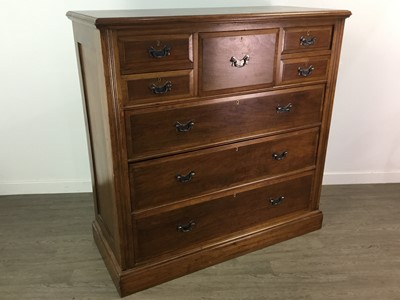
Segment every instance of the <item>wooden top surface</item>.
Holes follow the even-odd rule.
[[[235,7],[199,8],[185,8],[163,9],[148,9],[126,10],[109,10],[87,11],[71,11],[66,14],[72,20],[88,23],[99,27],[113,25],[126,25],[145,22],[161,22],[167,20],[175,21],[194,22],[201,20],[208,21],[227,20],[225,19],[233,20],[238,18],[243,19],[250,19],[267,18],[271,19],[299,17],[324,16],[347,17],[351,15],[351,12],[347,10],[335,10],[315,8],[275,6],[255,6],[251,7]]]

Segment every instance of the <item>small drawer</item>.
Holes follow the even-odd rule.
[[[309,57],[307,58],[286,59],[281,61],[282,73],[282,77],[281,84],[312,81],[326,80],[328,72],[330,57]]]
[[[324,85],[317,85],[281,91],[264,93],[239,97],[232,97],[213,101],[171,106],[161,111],[156,108],[143,111],[125,111],[126,125],[128,158],[135,161],[146,158],[154,157],[206,147],[224,142],[238,141],[245,138],[254,137],[264,134],[307,126],[318,126],[321,121],[321,112],[324,94]]]
[[[125,87],[124,91],[125,97],[125,105],[131,105],[152,102],[161,102],[170,99],[178,99],[192,97],[194,92],[193,87],[193,70],[183,70],[179,71],[158,73],[152,73],[136,75],[130,75],[124,76]]]
[[[306,27],[284,28],[284,44],[282,53],[284,54],[288,53],[308,51],[327,50],[331,50],[332,32],[332,26],[320,26],[316,27]]]
[[[141,218],[137,216],[134,220],[136,230],[135,235],[137,239],[135,257],[138,263],[164,254],[176,255],[189,249],[194,250],[206,242],[212,240],[216,241],[222,240],[228,236],[233,237],[235,233],[256,226],[272,226],[274,218],[295,212],[308,210],[310,203],[310,197],[313,177],[308,175],[299,178],[261,187],[243,192],[236,193],[206,202],[154,215]]]
[[[203,94],[209,94],[215,91],[222,91],[234,88],[238,90],[268,86],[274,85],[274,75],[277,43],[278,29],[271,29],[269,30],[262,30],[216,33],[205,33],[200,35],[200,47],[201,51],[200,70],[200,89]]]
[[[178,70],[193,68],[193,38],[191,34],[167,35],[138,36],[127,33],[119,33],[118,40],[120,66],[121,74],[129,74]]]
[[[133,200],[132,207],[136,209],[146,209],[206,194],[223,189],[293,171],[314,166],[318,139],[318,128],[315,129],[260,139],[254,141],[238,143],[226,146],[200,151],[187,155],[179,155],[130,165],[131,199]]]

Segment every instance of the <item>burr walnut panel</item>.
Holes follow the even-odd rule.
[[[223,90],[234,88],[252,88],[262,86],[271,86],[274,82],[275,69],[274,69],[277,46],[277,41],[278,29],[269,29],[267,30],[230,32],[228,33],[205,33],[200,35],[201,62],[200,69],[201,78],[200,81],[201,91],[205,93],[210,91]]]

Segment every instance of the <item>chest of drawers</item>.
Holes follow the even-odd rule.
[[[282,7],[249,7],[245,8],[69,12],[68,17],[72,20],[78,61],[90,152],[95,206],[94,237],[118,291],[123,296],[255,250],[321,228],[322,214],[318,207],[344,22],[351,12],[342,10],[328,10]]]

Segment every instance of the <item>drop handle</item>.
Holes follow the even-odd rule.
[[[303,46],[307,47],[310,46],[314,45],[317,39],[316,37],[312,36],[305,36],[307,37],[301,36],[300,39],[300,45]]]
[[[315,69],[311,64],[308,68],[304,68],[298,67],[298,75],[303,77],[307,77],[311,75]]]
[[[190,221],[186,224],[182,224],[177,226],[177,231],[179,232],[186,233],[192,231],[192,229],[196,226],[196,222],[192,220]]]
[[[154,83],[149,87],[152,92],[157,95],[161,95],[171,91],[173,86],[171,81],[166,81],[163,85],[159,86]]]
[[[277,153],[273,153],[272,156],[275,160],[280,161],[287,157],[288,153],[287,151],[282,151],[284,152]]]
[[[272,206],[276,206],[282,203],[285,198],[284,196],[278,196],[280,197],[273,198],[269,198],[269,202]]]
[[[285,106],[278,105],[276,108],[276,112],[279,113],[285,113],[290,112],[293,106],[292,103],[290,103]]]
[[[179,174],[175,176],[176,180],[181,183],[185,183],[190,182],[193,178],[195,174],[195,172],[193,171],[189,172],[188,174],[184,175]]]
[[[160,59],[170,55],[171,53],[171,47],[165,45],[162,49],[156,49],[155,47],[151,46],[148,50],[149,55],[154,58]]]
[[[181,123],[178,121],[177,121],[174,126],[178,132],[187,132],[191,130],[194,126],[195,125],[194,121],[189,121],[186,123]]]
[[[232,56],[230,60],[231,64],[232,67],[241,68],[247,65],[250,59],[250,56],[248,55],[246,55],[241,59],[240,60],[233,56]]]

